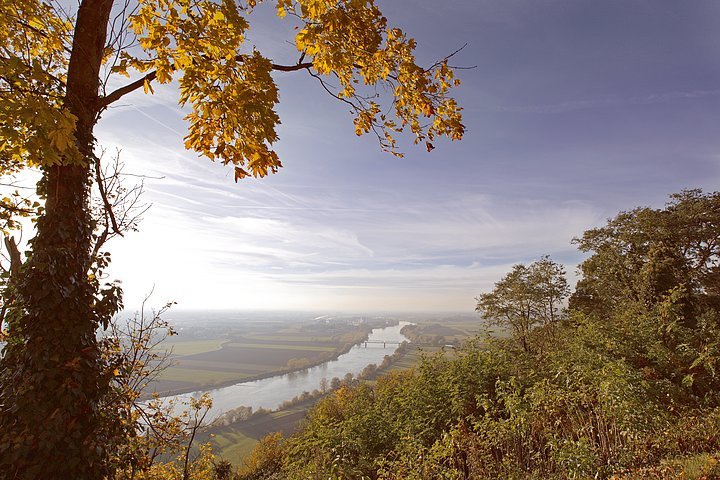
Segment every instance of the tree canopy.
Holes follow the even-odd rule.
[[[528,266],[518,264],[478,301],[498,318],[528,318],[536,320],[528,328],[544,339],[543,348],[519,349],[516,338],[475,338],[447,354],[425,355],[413,370],[395,371],[377,379],[374,385],[345,386],[321,399],[299,431],[287,439],[267,438],[253,454],[253,461],[239,477],[243,479],[369,478],[386,479],[582,479],[717,478],[720,474],[720,377],[718,340],[720,329],[720,309],[710,301],[715,293],[704,272],[714,271],[717,259],[697,252],[716,252],[717,193],[707,194],[694,190],[674,195],[664,209],[641,208],[619,214],[604,226],[586,231],[579,242],[592,255],[581,265],[584,285],[603,295],[569,310],[567,322],[543,323],[542,302],[532,303],[532,288],[543,284],[533,277],[533,272],[548,272],[560,287],[561,268],[547,257]],[[629,288],[617,288],[621,281],[613,269],[630,266],[639,288],[648,272],[663,272],[650,283],[653,301]],[[691,292],[681,287],[697,275],[697,285]],[[652,255],[653,246],[664,243],[667,248]],[[686,264],[684,268],[661,269],[657,266]],[[693,309],[683,308],[691,296]]]
[[[673,289],[682,290],[686,296],[685,309],[694,308],[695,312],[685,311],[689,319],[698,313],[699,302],[717,307],[720,303],[720,198],[719,192],[705,194],[699,190],[686,190],[673,195],[664,209],[638,208],[616,215],[606,226],[589,230],[574,241],[581,251],[594,253],[581,266],[583,277],[571,300],[573,306],[589,313],[597,308],[608,314],[628,300],[639,301],[651,306],[658,304]]]
[[[118,284],[101,284],[100,275],[110,258],[98,249],[106,234],[94,232],[100,221],[90,210],[90,186],[97,182],[105,209],[104,216],[116,234],[119,227],[103,187],[93,130],[107,107],[139,88],[150,94],[155,84],[177,84],[181,106],[188,108],[185,146],[205,157],[233,166],[236,181],[248,175],[263,177],[282,166],[274,147],[276,140],[278,89],[272,72],[303,71],[318,80],[320,88],[351,108],[357,135],[373,132],[383,149],[400,156],[394,136],[406,130],[430,152],[438,135],[460,140],[464,132],[460,108],[449,93],[458,83],[448,58],[423,68],[414,59],[415,40],[388,24],[373,0],[280,0],[272,2],[280,20],[294,23],[296,34],[289,39],[297,53],[297,62],[283,66],[263,55],[261,47],[246,42],[255,10],[262,0],[79,0],[76,11],[64,1],[0,0],[0,174],[13,173],[27,167],[39,167],[43,175],[37,190],[43,201],[27,260],[13,252],[13,271],[4,289],[3,310],[8,339],[0,363],[0,466],[14,478],[99,478],[112,473],[107,451],[113,448],[113,411],[104,410],[113,372],[97,341],[96,329],[106,325],[123,304]],[[10,198],[0,205],[6,213],[20,205]]]
[[[490,324],[510,329],[525,350],[530,350],[529,335],[535,325],[552,325],[562,317],[562,301],[570,294],[563,267],[545,256],[527,266],[523,264],[516,264],[509,273],[496,283],[492,292],[484,293],[477,297],[477,309]]]
[[[296,23],[297,34],[290,39],[298,53],[298,63],[280,66],[262,54],[258,46],[246,43],[254,9],[263,1],[240,1],[140,0],[136,6],[108,1],[81,2],[79,10],[96,11],[108,20],[93,27],[109,30],[101,45],[95,46],[101,56],[98,71],[82,73],[86,76],[93,74],[100,88],[93,104],[84,106],[97,120],[104,109],[128,93],[141,88],[151,93],[154,83],[168,84],[175,80],[180,91],[180,104],[189,107],[186,147],[208,157],[234,166],[237,179],[247,175],[264,176],[282,166],[273,146],[276,141],[278,87],[270,72],[304,71],[316,77],[329,93],[348,105],[354,115],[355,132],[359,135],[374,131],[383,148],[399,155],[394,135],[409,129],[416,142],[432,142],[438,135],[460,140],[464,131],[459,107],[449,92],[458,82],[447,58],[425,68],[416,64],[414,52],[417,43],[400,29],[391,27],[372,0],[327,1],[323,0],[275,1],[278,17]],[[74,139],[77,116],[68,105],[68,68],[75,48],[85,48],[76,34],[76,17],[53,2],[5,0],[0,4],[3,60],[0,64],[0,124],[2,129],[1,166],[7,172],[25,165],[48,165],[87,161],[76,151]],[[115,76],[131,76],[134,71],[136,79],[114,90],[106,91]],[[381,105],[385,91],[389,92],[390,105]],[[330,91],[329,80],[334,80],[339,88]]]

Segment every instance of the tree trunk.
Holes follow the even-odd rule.
[[[0,470],[10,478],[35,479],[47,478],[102,479],[106,473],[107,427],[101,418],[100,401],[110,382],[104,371],[96,337],[98,321],[94,307],[94,289],[88,278],[93,224],[89,209],[90,168],[93,161],[93,130],[98,114],[99,72],[112,0],[83,0],[79,8],[69,66],[64,106],[78,118],[76,129],[77,146],[84,160],[82,165],[69,162],[46,168],[37,190],[46,197],[44,214],[37,221],[37,236],[31,241],[32,252],[15,286],[17,299],[8,316],[9,340],[0,368]]]

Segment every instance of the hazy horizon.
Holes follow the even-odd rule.
[[[430,154],[403,141],[404,160],[382,154],[373,136],[356,137],[347,107],[325,94],[312,77],[300,73],[275,73],[280,88],[278,153],[285,167],[268,178],[233,182],[231,169],[184,151],[182,138],[187,130],[174,85],[156,87],[154,95],[132,94],[104,114],[97,130],[99,144],[109,149],[120,148],[127,173],[148,175],[146,201],[153,204],[139,230],[109,244],[113,257],[111,277],[123,279],[126,305],[137,305],[154,284],[156,299],[177,301],[182,308],[302,309],[404,311],[473,311],[477,294],[487,290],[517,262],[530,262],[546,254],[565,265],[573,285],[575,266],[584,258],[569,241],[621,211],[640,206],[662,207],[670,194],[686,188],[716,189],[720,182],[720,138],[716,131],[720,113],[720,50],[716,42],[720,3],[709,1],[514,2],[459,0],[441,3],[426,1],[405,2],[378,1],[390,24],[399,25],[418,41],[418,62],[427,65],[468,43],[451,63],[478,68],[457,71],[463,83],[456,91],[468,131],[461,142],[438,141]],[[253,15],[248,42],[279,63],[295,63],[297,54],[276,27],[293,36],[290,21],[278,21],[272,4],[262,4]]]

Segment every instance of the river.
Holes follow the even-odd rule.
[[[306,391],[310,392],[319,388],[321,380],[325,378],[328,382],[334,377],[343,378],[348,372],[357,375],[369,364],[379,365],[386,355],[390,355],[397,349],[397,344],[368,343],[354,346],[351,350],[334,360],[301,371],[289,373],[254,381],[244,382],[208,391],[213,399],[213,405],[205,420],[210,422],[225,412],[240,406],[248,406],[256,410],[260,408],[274,409],[280,406],[283,402],[301,394]],[[398,325],[373,329],[367,341],[403,342],[409,340],[399,331],[410,322],[400,322]],[[202,395],[206,391],[197,391],[191,393],[169,397],[165,399],[177,399],[181,400]]]

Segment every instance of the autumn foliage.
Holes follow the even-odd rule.
[[[717,478],[720,474],[720,352],[717,347],[720,330],[720,312],[715,277],[720,259],[720,194],[693,190],[674,195],[664,209],[643,208],[621,213],[603,227],[588,231],[576,242],[592,255],[580,265],[584,275],[571,300],[571,313],[549,323],[542,308],[530,308],[532,319],[527,332],[510,327],[510,338],[477,338],[455,351],[452,358],[442,355],[426,356],[414,371],[387,375],[372,386],[344,387],[318,403],[299,432],[288,438],[263,461],[257,461],[239,478],[256,480],[324,478],[347,479],[564,479],[607,478],[638,479]],[[506,290],[505,283],[518,279],[509,275],[496,286],[495,294],[516,293],[509,299],[527,305],[529,286],[547,284],[524,275],[516,290]],[[555,284],[561,287],[560,271],[552,268]],[[265,448],[254,456],[269,455]],[[545,257],[538,262],[552,267]]]
[[[100,188],[105,212],[98,217],[91,209],[91,187],[103,183],[94,129],[106,109],[134,90],[152,93],[153,85],[177,82],[181,106],[187,109],[188,132],[184,139],[186,147],[207,158],[233,166],[236,181],[248,175],[263,177],[282,166],[274,147],[280,120],[275,109],[279,97],[274,72],[302,72],[318,80],[320,89],[352,108],[356,134],[374,132],[382,148],[398,155],[394,135],[406,130],[429,150],[438,135],[460,140],[464,132],[460,109],[449,93],[457,83],[447,58],[425,68],[415,64],[415,41],[398,29],[390,27],[372,0],[283,0],[272,2],[281,21],[294,23],[298,31],[290,40],[298,62],[280,66],[262,54],[261,46],[248,44],[246,35],[260,0],[140,0],[136,3],[107,0],[82,0],[75,5],[37,0],[0,0],[0,174],[12,174],[29,167],[39,168],[43,176],[37,187],[41,207],[8,198],[0,204],[2,208],[29,207],[31,211],[12,211],[36,216],[36,232],[26,259],[12,251],[12,273],[4,285],[2,310],[7,342],[0,365],[0,467],[13,479],[55,478],[98,479],[113,473],[117,467],[107,460],[116,443],[117,419],[103,410],[113,378],[97,336],[98,328],[106,328],[123,303],[119,285],[99,281],[110,257],[98,247],[107,236],[97,230],[103,217],[116,235],[121,231],[105,192]],[[13,220],[4,214],[3,222],[9,226]]]

